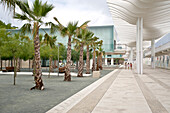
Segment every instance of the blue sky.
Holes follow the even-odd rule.
[[[80,24],[88,20],[90,20],[92,21],[88,24],[91,26],[109,25],[113,25],[112,18],[110,14],[105,0],[48,0],[49,5],[50,4],[52,4],[56,7],[47,15],[47,17],[43,20],[47,22],[50,21],[55,22],[53,19],[54,16],[58,18],[60,22],[64,24],[65,25],[70,21],[79,21]],[[12,25],[20,27],[25,23],[23,22],[18,20],[14,20],[12,17],[12,12],[11,14],[9,10],[5,10],[3,5],[1,3],[0,8],[0,19],[6,23],[12,23]],[[30,4],[35,0],[28,0]],[[17,9],[16,12],[19,12],[19,9]],[[47,0],[41,0],[44,2]]]

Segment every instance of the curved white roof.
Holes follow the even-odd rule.
[[[154,39],[152,38],[157,39],[166,34],[170,32],[170,0],[107,0],[107,3],[110,10],[111,16],[112,14],[114,24],[117,32],[118,33],[118,37],[121,41],[122,42],[128,44],[129,43],[135,42],[136,38],[136,26],[137,18],[139,17],[143,17],[144,22],[143,27],[143,37],[144,41]]]

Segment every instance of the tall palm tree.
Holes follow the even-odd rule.
[[[84,29],[86,28],[88,23],[90,22],[88,21],[87,21],[84,23],[79,27],[77,26],[78,24],[78,22],[72,23],[74,22],[69,22],[67,26],[68,27],[66,27],[60,23],[56,17],[53,18],[57,21],[58,25],[55,25],[58,30],[60,31],[60,32],[63,37],[68,36],[68,40],[67,51],[67,57],[66,66],[66,70],[65,74],[64,81],[71,81],[70,69],[71,61],[71,40],[73,37],[74,36],[81,30],[79,29]],[[52,25],[54,25],[54,24],[51,24],[51,26],[53,27]]]
[[[102,67],[102,57],[105,56],[105,52],[103,48],[102,49],[103,44],[103,40],[102,39],[99,45],[99,50],[98,48],[99,56],[100,56],[99,59],[99,66],[100,70],[104,69]]]
[[[92,36],[90,35],[93,35],[92,32],[91,32],[86,29],[81,29],[77,35],[77,38],[73,38],[73,43],[76,43],[80,49],[79,62],[78,73],[77,77],[83,77],[83,69],[84,65],[83,60],[83,55],[84,45],[88,42],[92,41],[92,37],[91,39]]]
[[[43,82],[41,76],[42,76],[41,67],[40,50],[40,46],[39,33],[39,29],[40,27],[43,23],[42,18],[47,16],[46,15],[54,8],[52,5],[48,5],[47,2],[43,3],[41,2],[43,1],[35,0],[33,3],[33,7],[31,8],[26,0],[25,2],[22,1],[15,1],[15,2],[22,12],[22,14],[16,13],[14,14],[14,18],[17,19],[24,21],[22,20],[27,20],[29,23],[24,24],[22,28],[20,29],[24,32],[27,31],[31,31],[31,21],[33,24],[33,31],[32,31],[34,39],[34,43],[35,57],[36,70],[35,77],[35,87],[31,88],[32,89],[30,90],[35,89],[43,90],[44,88]]]
[[[102,70],[102,56],[105,55],[105,52],[102,47],[103,43],[103,40],[100,40],[98,44],[98,47],[96,51],[97,59],[97,65],[96,69],[98,72],[99,69]]]
[[[95,34],[91,32],[91,35],[87,38],[89,38],[88,41],[87,39],[85,44],[87,48],[85,49],[87,49],[86,56],[86,74],[90,74],[90,53],[89,48],[91,44],[94,44],[92,43],[98,40],[98,38],[97,37],[93,37],[94,35]]]
[[[93,52],[93,58],[92,71],[95,71],[96,57],[96,50],[100,42],[95,40],[94,39],[91,45],[90,44],[91,49]],[[94,37],[94,38],[98,39],[98,37]]]
[[[54,36],[53,37],[49,36],[47,33],[43,36],[45,37],[44,40],[45,44],[50,47],[50,50],[51,52],[54,47],[55,49],[55,43],[57,39],[56,38],[58,37]],[[49,73],[48,77],[50,77],[50,72],[53,71],[53,67],[52,62],[53,59],[51,53],[50,53],[49,57],[50,55],[49,60],[49,65],[50,63],[49,68]]]

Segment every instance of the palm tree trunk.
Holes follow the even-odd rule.
[[[99,71],[99,66],[100,56],[98,54],[97,59],[97,64],[96,71]]]
[[[29,61],[29,71],[30,69],[30,65],[31,67],[30,62],[30,58]]]
[[[51,56],[51,62],[50,69],[52,73],[53,71],[53,58]]]
[[[34,76],[34,81],[35,79],[36,68],[35,63],[35,54],[34,57],[32,61],[32,66],[33,70],[31,71],[33,71],[33,75],[31,76]]]
[[[35,76],[35,85],[36,83],[35,87],[32,87],[31,90],[34,89],[36,89],[43,90],[44,88],[43,82],[41,76],[42,78],[41,66],[40,51],[40,47],[39,32],[39,26],[37,22],[36,25],[36,29],[37,27],[36,31],[36,35],[34,39],[34,43],[35,57],[35,66],[36,64],[35,73],[36,71]]]
[[[14,84],[13,85],[17,84],[16,83],[17,70],[17,60],[14,55]]]
[[[18,63],[17,68],[17,72],[21,71],[20,70],[20,59],[18,59],[20,58],[16,59],[17,65]]]
[[[56,61],[55,59],[53,67],[55,70],[56,67],[56,63],[57,65]]]
[[[0,70],[2,70],[2,60],[0,55],[0,65],[1,63],[0,67],[1,65]]]
[[[2,70],[2,60],[0,55],[0,61],[1,65],[0,70]]]
[[[71,59],[71,36],[69,36],[68,41],[67,54],[67,56],[66,69],[64,81],[71,81],[70,69]]]
[[[100,70],[104,69],[102,67],[102,54],[100,54],[100,65],[99,66]]]
[[[8,60],[8,67],[10,67],[10,60]],[[11,65],[11,67],[12,67],[12,66]]]
[[[93,54],[93,60],[92,71],[95,71],[95,60],[96,54],[94,49]]]
[[[89,45],[87,45],[87,49],[86,58],[86,74],[90,74],[90,57],[89,54],[90,56],[89,49]]]
[[[50,78],[50,72],[54,71],[53,70],[52,59],[52,57],[49,57],[49,64],[50,62],[49,67],[49,73],[48,78]]]
[[[83,63],[84,65],[83,60],[83,48],[84,44],[81,44],[80,50],[79,61],[78,73],[77,77],[83,77]]]

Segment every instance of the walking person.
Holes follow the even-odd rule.
[[[130,68],[132,71],[132,63],[130,63]]]
[[[127,69],[127,62],[125,62],[125,69]]]
[[[129,68],[129,62],[127,66],[128,66],[128,70]]]

